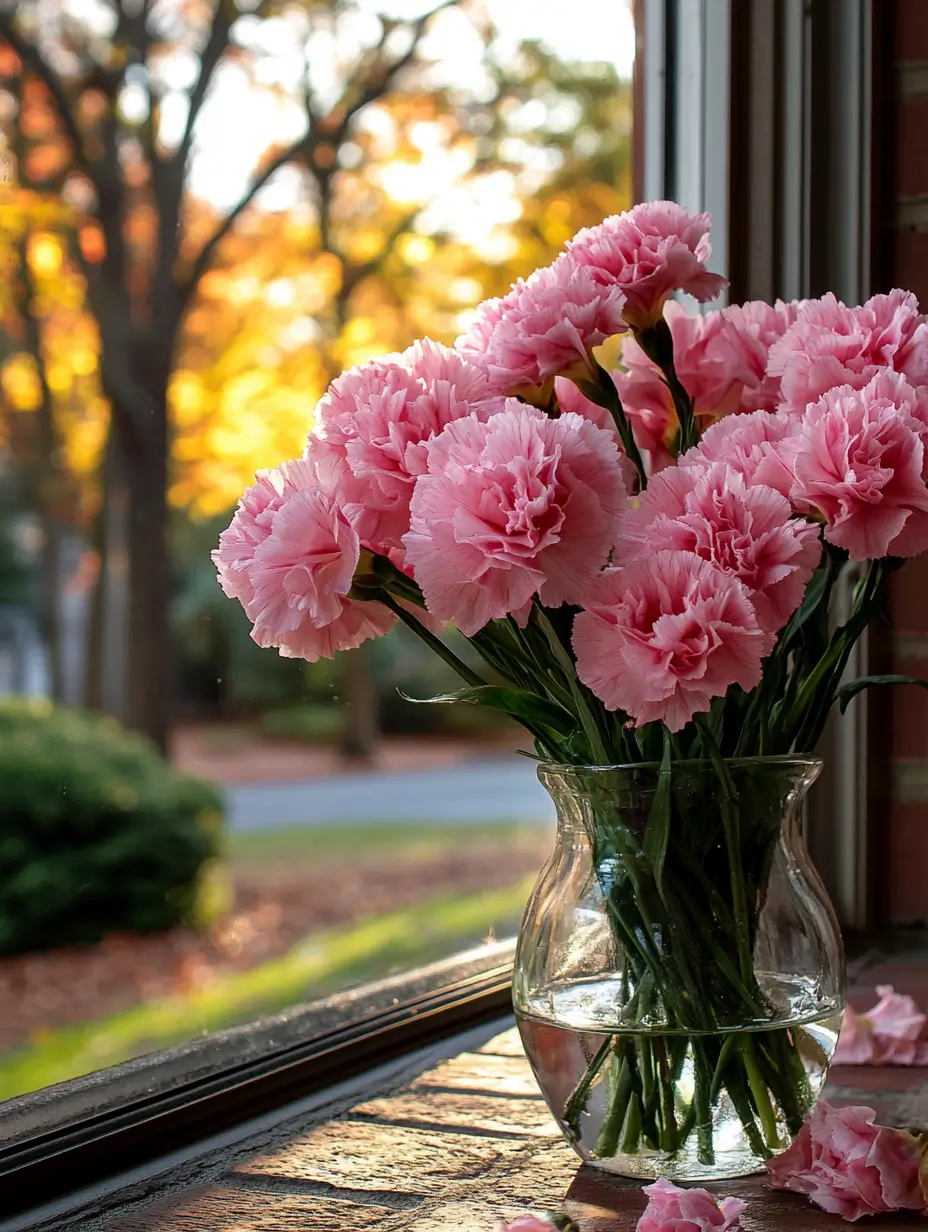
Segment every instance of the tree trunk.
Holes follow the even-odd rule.
[[[170,574],[168,541],[169,527],[167,496],[168,466],[168,439],[166,406],[168,370],[155,368],[146,372],[145,388],[153,404],[145,435],[120,431],[118,438],[123,454],[128,499],[127,522],[128,568],[126,722],[132,727],[150,737],[163,752],[167,752],[170,723],[173,675],[170,641]]]
[[[344,715],[344,725],[341,744],[342,751],[346,756],[357,759],[370,760],[374,754],[379,733],[377,718],[377,699],[374,685],[371,643],[364,643],[355,649],[341,652],[342,668],[341,687]]]
[[[128,467],[124,420],[113,411],[106,463],[105,500],[102,515],[102,550],[100,588],[100,618],[97,649],[100,684],[100,707],[123,722],[129,721],[128,678],[130,659],[129,632],[129,604],[130,566],[128,528],[131,478]]]
[[[84,650],[84,704],[88,709],[99,711],[103,710],[104,606],[106,562],[104,537],[101,533],[98,543],[100,565],[90,598]],[[101,525],[106,513],[101,509],[100,517]]]
[[[49,512],[47,503],[43,501],[42,520],[43,539],[42,548],[42,579],[40,609],[40,618],[43,638],[48,658],[50,694],[55,701],[62,701],[64,694],[64,678],[62,658],[60,610],[61,588],[61,529],[54,514]]]

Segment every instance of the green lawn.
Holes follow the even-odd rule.
[[[274,828],[257,832],[229,835],[227,841],[228,854],[233,866],[354,859],[368,861],[381,858],[412,857],[419,858],[492,845],[500,849],[504,846],[538,843],[541,827],[500,822],[469,825],[436,825],[402,822]]]
[[[508,888],[461,895],[442,895],[408,909],[308,937],[287,954],[250,970],[223,978],[189,995],[157,1000],[92,1023],[49,1031],[31,1044],[0,1056],[0,1099],[6,1099],[217,1030],[251,1020],[400,969],[429,962],[483,939],[492,928],[498,934],[514,931],[534,878],[529,877]],[[292,859],[299,848],[300,857],[330,855],[333,848],[326,843],[324,830],[293,832],[252,836],[233,840],[233,858]],[[395,827],[370,827],[372,845],[396,843]],[[358,830],[339,832],[352,839],[350,850],[357,853]]]

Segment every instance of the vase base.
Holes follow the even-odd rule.
[[[659,1153],[619,1155],[606,1159],[594,1158],[579,1150],[577,1153],[586,1165],[606,1174],[642,1182],[651,1182],[663,1177],[675,1183],[686,1182],[704,1184],[761,1174],[766,1170],[753,1154],[742,1154],[735,1152],[717,1159],[714,1164],[702,1164],[694,1157],[690,1159],[687,1155],[669,1156]]]

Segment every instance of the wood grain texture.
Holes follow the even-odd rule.
[[[385,1207],[322,1199],[308,1192],[305,1196],[265,1193],[218,1185],[188,1197],[181,1203],[160,1203],[139,1214],[124,1216],[107,1225],[107,1232],[341,1232],[400,1227],[416,1215],[408,1211],[401,1215]]]
[[[235,1166],[220,1183],[109,1222],[103,1232],[335,1232],[489,1232],[498,1219],[511,1219],[525,1210],[567,1210],[583,1232],[633,1232],[646,1202],[640,1185],[584,1168],[560,1137],[535,1084],[515,1030],[509,1030],[474,1053],[464,1053],[433,1068],[398,1092],[374,1094],[338,1119],[296,1135],[284,1145]],[[833,1102],[863,1102],[884,1108],[906,1124],[928,1122],[928,1076],[925,1072],[842,1067],[828,1093]],[[748,1204],[741,1221],[746,1232],[836,1232],[844,1224],[795,1195],[770,1192],[759,1177],[715,1185],[716,1192],[742,1197]],[[928,1224],[916,1215],[864,1221],[869,1232],[928,1232]]]
[[[745,1232],[835,1232],[846,1225],[839,1219],[820,1210],[799,1195],[773,1192],[765,1187],[763,1176],[719,1183],[711,1188],[723,1196],[733,1195],[741,1198],[748,1204],[740,1220]],[[646,1204],[645,1195],[637,1184],[608,1178],[590,1169],[583,1168],[569,1189],[563,1208],[578,1222],[582,1232],[633,1232]],[[915,1213],[891,1215],[885,1219],[867,1220],[861,1225],[871,1232],[925,1232],[925,1220]]]
[[[352,1117],[375,1118],[382,1122],[428,1124],[447,1129],[480,1129],[499,1132],[508,1136],[556,1138],[561,1131],[543,1102],[515,1097],[498,1097],[461,1091],[417,1089],[366,1102],[352,1110]]]
[[[520,1056],[492,1055],[477,1053],[464,1053],[459,1056],[443,1062],[411,1085],[412,1090],[428,1087],[449,1088],[502,1095],[510,1095],[540,1099],[540,1093],[524,1054]]]
[[[503,1056],[511,1056],[524,1059],[524,1053],[519,1032],[517,1026],[495,1037],[477,1050],[478,1054],[487,1054]]]
[[[412,1128],[337,1120],[295,1140],[284,1147],[237,1167],[236,1171],[247,1174],[295,1178],[354,1189],[383,1190],[393,1187],[408,1193],[437,1194],[464,1183],[480,1181],[506,1162],[523,1158],[527,1152],[525,1141]]]

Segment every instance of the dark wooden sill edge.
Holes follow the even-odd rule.
[[[370,1070],[506,1014],[511,1010],[511,964],[497,964],[486,970],[455,977],[454,964],[439,964],[448,970],[444,982],[405,999],[397,995],[394,1004],[368,1015],[356,1014],[351,1021],[245,1063],[147,1097],[0,1150],[0,1215],[6,1219],[136,1168],[255,1119]],[[421,973],[410,973],[408,985],[421,984]],[[360,1002],[354,993],[353,1008],[357,1011]]]

